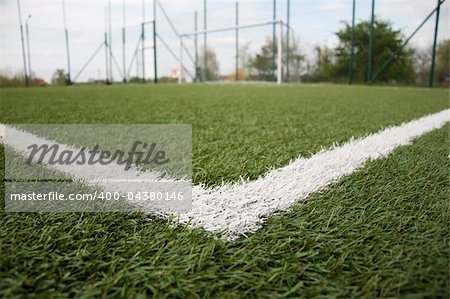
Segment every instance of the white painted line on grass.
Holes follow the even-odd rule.
[[[206,188],[202,186],[194,186],[192,194],[192,211],[178,215],[180,223],[189,223],[190,226],[203,228],[208,231],[218,233],[225,239],[230,240],[259,229],[264,221],[274,212],[287,210],[296,202],[304,200],[312,193],[322,189],[348,175],[364,165],[369,159],[376,159],[388,155],[397,147],[409,144],[412,140],[435,129],[442,128],[450,119],[450,109],[442,111],[395,127],[388,128],[374,134],[358,139],[353,139],[342,145],[318,153],[308,158],[298,158],[286,166],[269,172],[257,180],[236,183],[214,188]],[[80,173],[67,173],[78,179],[92,179],[95,175],[85,176],[86,168]],[[119,186],[112,184],[107,186],[113,191],[120,190]]]

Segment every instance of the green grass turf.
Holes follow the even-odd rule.
[[[367,167],[323,192],[313,195],[307,203],[297,204],[291,211],[271,217],[263,229],[248,238],[225,244],[200,230],[173,227],[165,220],[146,221],[140,214],[119,214],[115,213],[85,214],[70,213],[58,214],[5,213],[1,211],[0,297],[29,294],[44,297],[92,296],[99,295],[111,297],[146,295],[177,297],[270,297],[277,296],[308,297],[320,295],[328,297],[384,297],[415,294],[419,297],[448,297],[448,245],[446,241],[448,230],[448,126],[415,141],[412,146],[400,148],[388,158],[368,163]],[[448,107],[448,90],[394,89],[334,86],[274,87],[198,86],[124,87],[116,86],[110,88],[102,87],[23,89],[0,89],[1,122],[72,123],[193,123],[194,179],[214,186],[222,180],[231,181],[242,175],[253,178],[265,172],[268,167],[282,165],[299,154],[308,155],[321,147],[344,141],[353,135],[358,136]]]
[[[118,86],[93,86],[63,88],[0,89],[0,122],[7,123],[188,123],[193,125],[193,178],[195,182],[202,182],[208,185],[217,185],[224,181],[235,181],[241,176],[253,179],[266,172],[269,168],[283,166],[300,154],[307,156],[323,147],[329,147],[335,142],[343,142],[354,136],[360,136],[434,112],[448,108],[449,91],[444,89],[433,90],[413,88],[376,88],[323,85],[291,86],[282,87],[274,86],[195,86],[162,85],[157,87],[147,86],[132,86],[126,87]]]

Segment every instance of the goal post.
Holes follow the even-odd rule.
[[[283,66],[282,68],[283,59],[282,61],[283,45],[283,27],[287,25],[281,20],[277,20],[275,21],[270,21],[259,23],[232,26],[212,29],[192,32],[179,35],[179,58],[178,60],[179,64],[178,79],[178,83],[181,84],[185,82],[185,78],[184,74],[186,69],[183,58],[184,54],[183,53],[187,50],[184,41],[185,39],[194,37],[195,39],[198,35],[238,30],[265,26],[274,24],[279,26],[279,33],[277,36],[277,73],[276,80],[277,84],[282,84]]]

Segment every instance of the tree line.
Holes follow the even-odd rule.
[[[287,51],[286,41],[283,41],[283,82],[332,82],[341,83],[348,82],[350,72],[351,70],[354,83],[364,83],[368,81],[368,65],[370,21],[361,21],[355,25],[353,45],[353,66],[351,62],[352,28],[348,23],[343,23],[343,27],[335,33],[338,39],[336,47],[324,46],[315,46],[312,55],[307,56],[300,51],[301,42],[297,39],[291,40]],[[393,62],[378,75],[376,82],[387,84],[410,84],[423,85],[427,83],[430,70],[432,46],[425,49],[415,48],[410,44],[397,52],[405,42],[405,36],[401,30],[395,29],[389,21],[375,19],[374,24],[372,54],[372,74],[377,73],[386,61],[393,55]],[[277,64],[277,42],[268,37],[257,53],[249,53],[249,43],[240,48],[239,80],[256,80],[275,81]],[[449,86],[449,56],[450,40],[446,39],[438,44],[436,55],[435,82],[444,85]],[[219,64],[213,51],[209,48],[207,53],[209,62],[208,69],[205,73],[209,75],[206,80],[216,80],[219,76]],[[236,74],[230,74],[228,79],[234,79]],[[289,62],[289,74],[285,73]],[[199,61],[203,61],[202,56]]]
[[[363,83],[368,81],[369,36],[371,25],[370,21],[361,21],[355,25],[353,35],[351,24],[345,23],[335,34],[339,41],[335,47],[316,45],[312,53],[306,55],[300,50],[301,42],[298,38],[292,37],[288,47],[285,39],[282,43],[283,82],[332,82],[341,83],[348,82],[350,73],[354,83]],[[402,31],[394,28],[391,22],[375,18],[373,35],[372,58],[372,74],[379,74],[376,82],[387,84],[425,85],[428,81],[431,66],[432,44],[427,48],[415,48],[410,44],[402,48],[406,38]],[[278,44],[268,37],[257,53],[250,53],[250,43],[246,44],[239,49],[239,59],[238,80],[276,81],[277,57]],[[212,47],[208,47],[206,53],[200,50],[199,63],[194,75],[196,81],[235,80],[237,76],[234,72],[225,76],[220,74],[220,63]],[[434,82],[448,87],[450,81],[449,72],[450,64],[449,59],[450,39],[441,41],[437,46]],[[23,85],[23,77],[21,73],[0,72],[0,86],[18,86]],[[57,69],[53,75],[51,85],[68,85],[68,75],[64,69]],[[44,80],[34,77],[31,85],[46,85]],[[379,71],[390,57],[394,61],[381,72]],[[160,82],[176,82],[173,78],[164,77]],[[137,78],[130,78],[130,82],[138,83],[144,80]],[[100,83],[93,79],[89,83]],[[353,61],[351,56],[353,43]]]

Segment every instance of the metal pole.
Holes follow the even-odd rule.
[[[140,48],[141,38],[139,35],[138,40],[138,41],[134,50],[128,68],[126,77],[129,78],[130,78],[130,73],[133,66],[136,62],[136,69],[137,75],[136,77],[140,76],[139,75],[137,59],[139,50]]]
[[[195,33],[194,38],[195,56],[195,82],[197,82],[199,78],[198,65],[198,33],[197,35],[198,27],[198,13],[199,12],[195,11],[194,16],[194,27]]]
[[[30,45],[29,36],[29,32],[28,21],[31,17],[31,15],[29,15],[26,20],[26,41],[27,45],[28,63],[28,70],[29,78],[31,82],[30,82],[32,85],[32,77],[31,60]]]
[[[107,23],[107,9],[105,5],[105,27],[104,38],[105,56],[105,74],[106,84],[109,84],[109,70],[108,66],[109,62],[108,53],[108,42]]]
[[[156,26],[156,0],[154,0],[153,3],[153,50],[154,70],[154,83],[157,84],[158,82],[157,63],[157,46],[156,39],[157,35]]]
[[[372,72],[371,67],[372,69],[373,48],[373,43],[374,23],[374,14],[375,4],[375,0],[372,0],[371,15],[371,21],[369,37],[369,50],[368,57],[367,76],[367,83],[370,83],[372,80]]]
[[[207,28],[207,0],[204,0],[204,61],[203,80],[206,81],[207,79],[208,70],[207,65],[207,36],[206,32]]]
[[[135,58],[136,68],[136,78],[139,78],[140,72],[139,60],[139,56],[137,52],[135,54],[136,60]],[[140,39],[139,45],[140,47],[142,43],[142,39]]]
[[[76,82],[77,78],[81,75],[86,68],[93,59],[102,48],[103,46],[104,48],[104,42],[101,42],[101,44],[99,46],[82,67],[78,73],[75,76],[73,80],[73,82]]]
[[[179,70],[178,83],[181,84],[183,83],[183,36],[180,36],[180,41],[179,58]]]
[[[440,10],[441,0],[436,1],[438,2],[436,12],[436,18],[434,34],[434,39],[432,53],[432,57],[430,70],[428,87],[433,87],[435,68],[435,62],[436,54],[437,40],[438,30],[439,20]]]
[[[122,38],[122,58],[123,66],[122,64],[123,74],[123,83],[125,83],[127,82],[126,67],[126,29],[125,31],[126,23],[126,16],[125,12],[126,8],[125,4],[125,0],[123,0],[122,3],[122,11],[123,19]]]
[[[145,2],[146,1],[142,0],[142,16],[143,20],[141,26],[141,45],[142,71],[142,77],[144,85],[145,83]]]
[[[25,50],[25,45],[23,32],[23,28],[21,15],[20,0],[17,0],[18,8],[18,14],[19,18],[20,30],[22,46],[22,50],[23,62],[24,72],[25,86],[29,86],[28,76],[27,71],[27,66]]]
[[[157,84],[158,82],[157,62],[157,50],[156,35],[157,37],[156,28],[156,20],[154,20],[153,23],[153,50],[154,68],[154,83]]]
[[[275,60],[276,42],[276,23],[273,23],[273,31],[272,50],[272,72],[273,74],[271,75],[275,76],[275,71],[276,65]],[[273,0],[273,22],[277,21],[276,20],[276,0]]]
[[[433,11],[428,14],[428,15],[420,24],[408,37],[403,43],[400,47],[397,48],[385,62],[379,69],[379,70],[375,72],[370,81],[369,84],[373,83],[386,68],[398,57],[398,55],[404,48],[415,35],[426,23],[433,15],[434,13],[438,8],[437,6]],[[446,0],[442,1],[441,0],[441,5],[444,1]]]
[[[63,1],[62,0],[63,18],[65,34],[66,50],[67,62],[68,76],[67,80],[68,85],[71,85],[72,84],[71,79],[71,67],[70,58],[69,41],[69,37],[68,33],[66,17],[65,2]]]
[[[104,33],[104,38],[105,56],[105,74],[106,84],[109,84],[109,77],[108,60],[108,43],[107,38],[108,40],[107,32]]]
[[[351,47],[350,52],[349,71],[349,79],[348,83],[351,85],[353,82],[353,78],[354,58],[354,49],[355,29],[355,4],[356,0],[353,0],[352,13],[352,18],[351,37]]]
[[[290,0],[287,0],[287,30],[286,55],[286,82],[289,82],[289,75],[290,77],[289,70],[289,65],[290,39]]]
[[[145,24],[143,22],[141,25],[141,48],[142,72],[143,83],[145,83],[145,27],[144,29]]]
[[[229,31],[237,29],[236,25],[232,25],[234,26],[215,28],[205,31],[190,32],[182,34],[182,35],[186,37],[191,36],[195,36],[195,34],[199,34],[209,33],[213,33]],[[239,26],[238,29],[250,28],[254,28],[263,26],[272,25],[273,23],[277,23],[280,21],[274,21],[276,22],[271,21],[267,21],[267,22],[258,23],[242,25]]]
[[[110,79],[111,85],[114,81],[113,77],[112,58],[112,33],[111,14],[111,0],[108,0],[108,11],[109,29],[109,41],[108,45],[109,49],[109,65],[110,75]]]
[[[176,36],[178,36],[180,35],[177,30],[172,21],[165,10],[160,1],[154,0],[155,2],[153,3],[157,3],[159,6],[163,15],[166,19],[173,32],[174,32]]]
[[[279,86],[282,82],[282,44],[283,28],[283,24],[280,20],[279,24],[279,28],[278,45],[277,54],[278,58],[277,75],[277,84],[279,84]]]
[[[235,38],[236,46],[235,69],[235,80],[238,81],[239,81],[239,29],[237,28],[239,24],[239,4],[237,1],[235,5],[236,15],[236,25]]]

